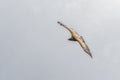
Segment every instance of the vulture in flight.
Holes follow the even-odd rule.
[[[84,40],[83,37],[78,34],[75,30],[70,27],[69,27],[58,21],[57,23],[59,24],[68,30],[71,34],[71,38],[70,38],[67,40],[73,41],[77,41],[81,46],[86,53],[92,58],[92,54],[91,54],[90,50]]]

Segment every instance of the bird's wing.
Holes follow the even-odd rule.
[[[89,48],[86,43],[85,43],[83,38],[78,38],[77,40],[78,42],[86,53],[92,58],[92,55]]]
[[[74,28],[73,30],[71,27],[69,27],[58,21],[57,23],[64,27],[65,28],[72,34],[74,32]]]
[[[81,35],[80,38],[85,44],[85,41]]]

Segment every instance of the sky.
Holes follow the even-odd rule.
[[[0,80],[120,80],[120,57],[120,35],[119,37],[120,31],[120,0],[0,0]],[[73,42],[66,40],[70,37],[70,33],[64,28],[57,24],[57,21],[60,21],[69,26],[73,28],[84,38],[90,49],[93,56],[93,60],[85,53],[77,42]]]

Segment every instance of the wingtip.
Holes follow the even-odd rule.
[[[89,53],[89,55],[91,58],[92,60],[93,58],[93,57],[91,53]]]
[[[92,60],[93,58],[93,57],[91,53],[92,52],[86,52],[91,58]]]
[[[56,22],[61,25],[63,24],[59,21]]]
[[[59,21],[56,22],[61,25],[63,24]]]
[[[66,26],[64,24],[59,21],[56,22],[62,26]]]
[[[57,21],[57,23],[60,23],[60,21]]]
[[[57,23],[60,23],[58,20]]]
[[[93,56],[89,56],[91,57],[92,60],[93,58]]]

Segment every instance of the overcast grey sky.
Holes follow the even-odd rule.
[[[120,80],[120,35],[120,0],[0,0],[0,80]],[[57,21],[60,21],[70,26],[76,30],[79,34],[83,36],[86,42],[90,48],[93,56],[92,60],[82,49],[79,44],[75,42],[71,42],[67,40],[70,36],[70,33],[62,27],[57,24]]]

